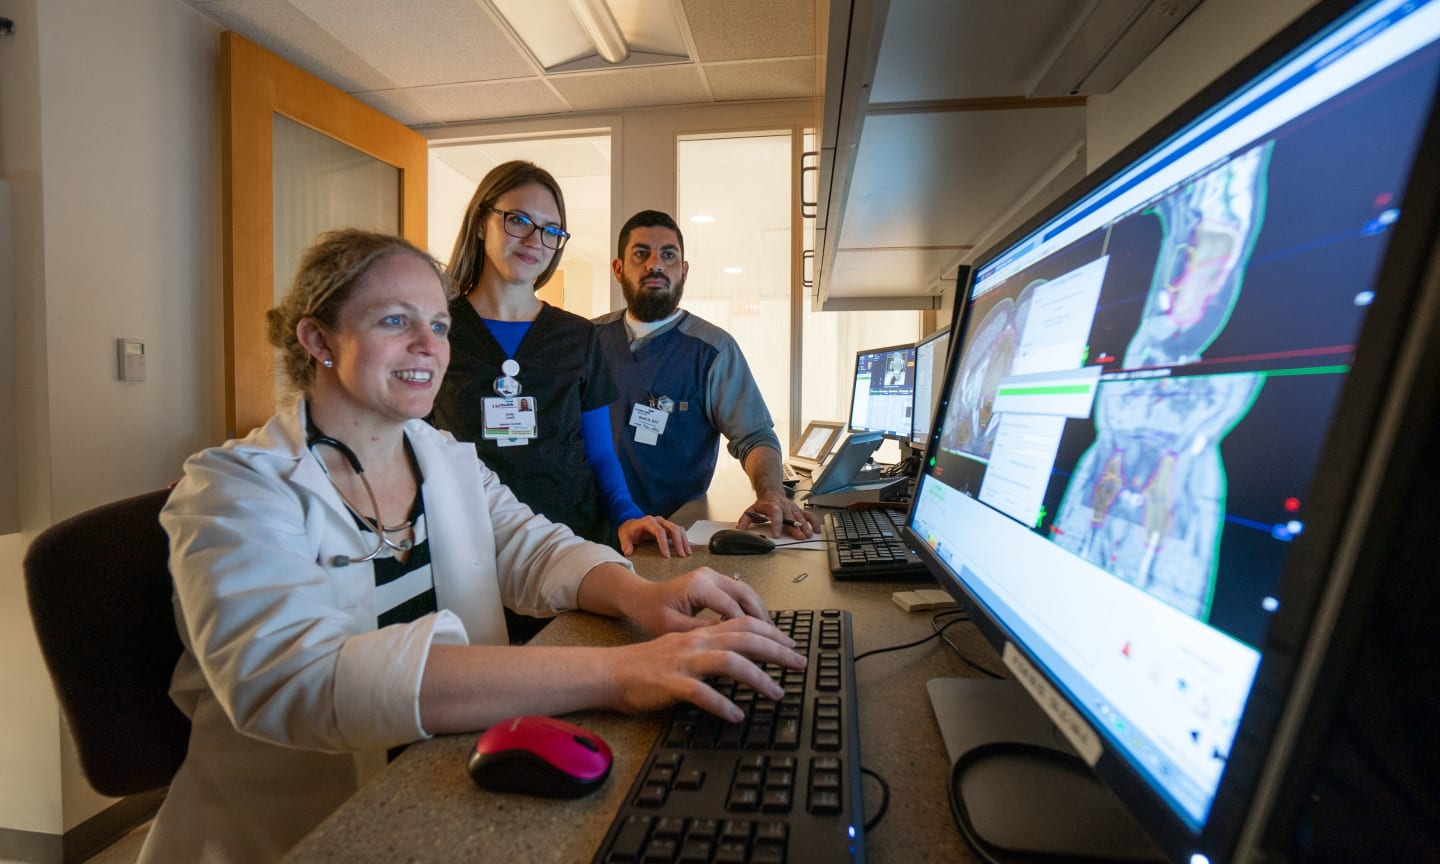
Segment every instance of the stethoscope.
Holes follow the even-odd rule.
[[[316,457],[335,490],[351,513],[377,536],[375,548],[366,555],[358,558],[342,555],[335,555],[329,560],[333,567],[344,567],[354,563],[362,563],[372,561],[381,555],[387,547],[404,553],[412,548],[413,542],[408,539],[397,542],[390,540],[386,535],[386,531],[398,531],[410,527],[409,520],[398,526],[388,528],[379,523],[380,511],[376,497],[357,456],[350,447],[337,439],[316,432],[307,439],[307,446]],[[340,453],[358,476],[367,494],[372,510],[377,516],[373,520],[359,511],[334,482],[323,460],[315,452],[315,448],[322,445],[330,447]]]

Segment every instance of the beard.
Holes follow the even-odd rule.
[[[684,276],[672,284],[663,274],[648,274],[644,279],[664,279],[666,283],[664,288],[655,285],[643,286],[625,277],[620,278],[623,295],[630,313],[639,321],[648,323],[664,319],[676,310],[682,298],[685,281]]]

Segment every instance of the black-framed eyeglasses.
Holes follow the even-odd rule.
[[[542,246],[559,251],[572,235],[555,225],[540,226],[523,212],[501,210],[491,207],[488,210],[501,216],[504,229],[507,234],[518,239],[526,239],[538,229],[540,233]]]

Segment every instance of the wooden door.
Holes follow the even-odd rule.
[[[233,32],[222,33],[222,94],[223,254],[225,319],[226,435],[242,435],[266,421],[276,409],[276,358],[266,336],[265,313],[287,288],[299,250],[316,230],[356,225],[399,233],[422,249],[426,247],[427,143],[421,135]],[[285,170],[293,154],[324,151],[327,168],[293,172]],[[358,208],[337,206],[345,200],[364,202]]]

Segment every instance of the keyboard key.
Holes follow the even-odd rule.
[[[741,843],[748,842],[751,833],[752,823],[744,820],[727,820],[721,824],[721,841],[725,843]]]
[[[652,839],[641,859],[641,864],[672,864],[676,851],[675,844],[671,841]]]
[[[625,820],[612,845],[609,860],[619,862],[638,862],[645,846],[651,819],[631,816]]]
[[[676,817],[661,817],[654,822],[652,837],[673,841],[679,841],[684,833],[685,819]]]
[[[809,809],[813,812],[824,813],[840,813],[840,797],[838,793],[827,791],[814,791],[810,797],[810,805]]]
[[[683,845],[680,853],[679,864],[709,864],[713,847],[712,842],[696,839],[698,840],[687,840]]]
[[[721,843],[717,848],[714,860],[715,864],[746,864],[748,845],[741,843]]]

